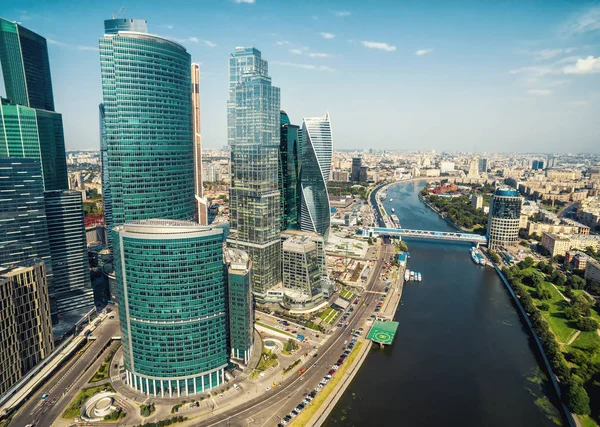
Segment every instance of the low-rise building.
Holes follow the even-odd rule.
[[[586,280],[589,280],[600,284],[600,264],[597,260],[593,259],[590,258],[589,262],[587,263],[584,276]]]
[[[575,269],[585,269],[590,258],[587,254],[579,251],[567,251],[565,255],[565,264],[571,265]]]
[[[589,234],[589,229],[590,228],[586,227],[588,233],[580,233],[580,227],[575,226],[571,225],[561,224],[555,224],[541,223],[529,222],[527,227],[527,231],[529,235],[534,235],[541,236],[544,232],[548,233],[561,234]]]
[[[559,255],[565,255],[568,250],[575,249],[583,249],[589,247],[596,249],[594,250],[600,249],[600,236],[594,235],[589,235],[573,234],[569,235],[565,234],[543,233],[542,236],[541,245],[549,252],[552,257]]]

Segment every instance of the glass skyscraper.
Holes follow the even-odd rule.
[[[233,235],[227,240],[230,244],[243,250],[249,254],[253,264],[252,286],[255,296],[260,300],[265,296],[267,291],[281,281],[280,250],[280,195],[278,185],[278,171],[280,136],[280,89],[271,85],[267,62],[261,58],[261,52],[253,48],[237,47],[230,57],[229,67],[228,138],[231,154],[230,222]]]
[[[280,195],[281,217],[281,230],[299,228],[300,194],[301,149],[301,137],[299,126],[292,125],[287,114],[282,110],[280,114],[280,122],[281,126],[280,133],[279,168],[278,167]]]
[[[0,57],[7,96],[12,103],[41,110],[54,111],[54,105],[49,62],[46,39],[14,22],[0,18]]]
[[[254,315],[251,286],[252,264],[248,256],[245,252],[238,249],[228,248],[225,254],[228,272],[229,327],[230,345],[232,358],[241,360],[247,365],[252,354],[254,339]]]
[[[113,224],[112,213],[112,206],[109,173],[108,150],[106,135],[105,114],[104,104],[99,104],[100,144],[101,176],[103,209],[106,228],[106,240],[109,248],[112,248],[112,235],[109,226]]]
[[[505,245],[513,245],[517,243],[519,229],[522,200],[517,190],[506,188],[502,189],[496,189],[490,200],[487,235],[488,233],[488,247],[493,248]]]
[[[94,307],[93,291],[91,285],[84,220],[84,214],[82,206],[82,194],[78,191],[57,191],[46,191],[44,194],[49,241],[53,270],[53,289],[51,295],[52,299],[56,301],[56,311],[52,311],[53,318],[69,313],[77,313],[84,314]]]
[[[202,225],[189,221],[152,219],[127,223],[114,228],[113,239],[117,292],[125,368],[129,385],[145,394],[164,397],[177,397],[200,393],[216,387],[224,382],[224,370],[228,362],[227,311],[227,289],[223,256],[223,229]]]
[[[303,122],[302,133],[301,205],[300,222],[302,231],[317,232],[327,240],[330,228],[330,206],[327,185],[329,179],[332,157],[332,134],[329,113],[323,117],[305,118]]]
[[[105,34],[100,40],[100,56],[103,99],[103,113],[101,122],[108,166],[108,178],[110,189],[107,209],[112,215],[106,218],[108,229],[134,220],[154,218],[195,219],[194,186],[194,139],[192,122],[191,57],[183,46],[171,40],[147,33],[145,21],[126,19],[105,20]]]

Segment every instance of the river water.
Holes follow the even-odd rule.
[[[555,426],[564,423],[556,406],[556,399],[537,358],[534,346],[515,309],[505,288],[492,268],[476,266],[470,258],[468,244],[461,243],[414,241],[407,241],[411,255],[408,267],[423,274],[422,282],[410,282],[405,285],[401,303],[395,317],[399,327],[393,344],[383,350],[373,347],[367,359],[326,422],[324,426]],[[454,229],[418,200],[418,192],[425,183],[400,183],[389,188],[384,205],[389,214],[393,206],[403,228],[449,231]]]

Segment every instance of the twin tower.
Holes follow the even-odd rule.
[[[100,50],[103,103],[100,107],[101,153],[106,225],[112,231],[110,239],[113,250],[125,366],[129,385],[146,394],[167,397],[202,393],[223,383],[229,356],[248,362],[253,348],[253,293],[259,301],[265,299],[268,291],[282,282],[282,222],[284,217],[294,216],[298,219],[288,227],[313,232],[321,252],[317,275],[324,276],[323,238],[329,233],[329,203],[326,185],[329,175],[332,148],[329,118],[306,119],[292,149],[297,166],[282,165],[281,146],[280,90],[271,85],[267,63],[256,48],[236,48],[229,61],[228,141],[231,151],[230,227],[232,234],[227,236],[223,228],[206,225],[206,202],[202,193],[198,66],[191,63],[190,54],[177,42],[148,33],[146,21],[126,19],[105,20],[105,34],[100,40]],[[294,177],[286,176],[293,169]]]

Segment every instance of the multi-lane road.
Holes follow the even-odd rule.
[[[93,336],[97,338],[89,342],[80,353],[76,355],[62,368],[48,379],[41,389],[31,397],[18,411],[13,417],[9,426],[22,427],[33,423],[38,427],[49,427],[62,413],[79,391],[77,381],[84,381],[81,377],[85,372],[86,368],[94,361],[113,336],[119,335],[119,329],[118,316],[115,309],[111,315],[104,319],[94,331]],[[48,395],[45,399],[41,399],[42,394]]]
[[[314,389],[335,363],[343,352],[350,338],[351,330],[364,326],[366,320],[372,313],[381,295],[374,293],[366,292],[364,296],[348,320],[349,324],[346,328],[338,328],[329,339],[318,351],[317,357],[311,359],[304,365],[307,369],[306,373],[298,377],[294,373],[278,387],[274,388],[266,394],[226,411],[207,420],[194,424],[195,427],[230,426],[258,426],[263,427],[274,426],[304,399],[304,394]],[[367,291],[382,291],[385,287],[385,283],[380,280],[381,271],[394,252],[393,246],[385,243],[381,249],[367,287]]]

